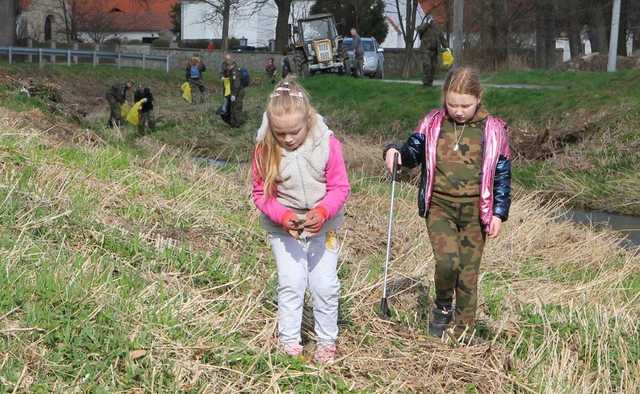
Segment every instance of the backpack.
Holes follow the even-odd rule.
[[[243,87],[248,87],[250,84],[250,75],[248,70],[244,67],[243,67],[238,71],[240,71],[240,75],[241,83]]]

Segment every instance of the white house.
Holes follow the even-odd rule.
[[[272,2],[267,2],[258,11],[253,4],[246,5],[232,11],[229,27],[229,37],[247,40],[247,46],[266,47],[274,40],[278,13],[277,8]],[[222,35],[222,19],[212,11],[211,5],[197,0],[186,0],[181,2],[181,39],[186,40],[198,40],[219,39]],[[289,22],[294,24],[297,19],[303,18],[309,14],[309,10],[316,1],[300,0],[294,0]]]

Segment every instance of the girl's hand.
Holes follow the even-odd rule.
[[[488,237],[491,239],[496,239],[499,234],[501,227],[502,221],[499,217],[495,216],[493,216],[489,227]]]
[[[326,211],[322,208],[314,208],[307,212],[305,218],[304,227],[308,232],[313,233],[318,233],[322,227],[322,226],[327,219]]]
[[[401,166],[402,164],[401,156],[398,150],[394,148],[390,148],[386,153],[385,160],[388,171],[391,173],[393,172],[393,165],[394,157],[397,152],[398,156],[397,162],[398,166]]]

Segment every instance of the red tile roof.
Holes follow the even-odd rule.
[[[81,1],[79,5],[84,13],[101,12],[110,12],[115,16],[112,30],[121,32],[130,31],[160,31],[172,29],[173,25],[169,14],[172,7],[178,0],[147,0],[146,5],[143,0],[113,0],[109,1],[93,0]]]
[[[83,14],[89,15],[93,13],[114,11],[115,15],[113,27],[113,31],[159,31],[168,30],[173,27],[169,14],[172,6],[180,0],[76,0],[78,6]],[[34,0],[20,0],[20,6],[22,10],[27,10]]]

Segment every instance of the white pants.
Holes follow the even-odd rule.
[[[319,344],[330,345],[335,343],[338,333],[337,321],[340,285],[337,276],[338,247],[335,231],[305,240],[297,240],[288,235],[280,234],[270,234],[269,238],[276,261],[278,274],[278,324],[279,338],[282,343],[301,342],[301,328],[305,291],[308,286],[312,295],[316,337]]]

